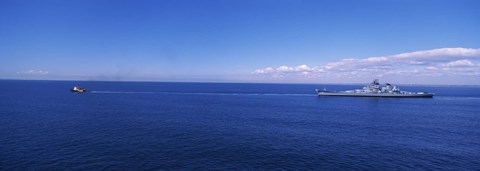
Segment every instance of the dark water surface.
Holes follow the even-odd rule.
[[[343,170],[347,169],[392,170],[431,169],[454,170],[480,170],[480,87],[456,86],[424,86],[420,87],[404,86],[399,88],[408,91],[425,91],[437,93],[434,98],[416,99],[335,97],[316,97],[314,88],[324,88],[336,90],[359,88],[359,85],[304,85],[270,84],[169,83],[115,82],[76,82],[92,91],[88,93],[72,93],[68,91],[76,83],[65,81],[18,81],[2,80],[0,84],[0,170],[164,170],[184,169],[189,170],[220,169],[229,170],[270,170],[274,169],[309,170]]]

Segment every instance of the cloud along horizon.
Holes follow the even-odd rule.
[[[371,79],[378,78],[398,83],[419,84],[480,84],[480,49],[466,48],[443,48],[411,52],[392,55],[365,58],[361,59],[353,58],[347,58],[312,67],[307,65],[270,67],[255,70],[253,74],[272,81],[284,81],[289,80],[301,82],[342,83],[350,83],[367,82]]]
[[[22,75],[45,75],[49,74],[49,71],[41,70],[36,70],[30,69],[32,70],[25,71],[21,71],[17,72],[17,74]]]

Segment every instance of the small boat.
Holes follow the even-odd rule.
[[[366,86],[361,89],[341,91],[329,91],[325,89],[321,90],[316,89],[317,94],[320,96],[337,96],[360,97],[381,97],[402,98],[429,98],[433,97],[434,93],[422,92],[414,92],[402,91],[397,87],[387,83],[383,86],[380,85],[378,79],[374,79],[370,84]]]
[[[71,92],[80,92],[81,93],[86,92],[86,89],[81,87],[75,86],[72,90],[71,88]]]

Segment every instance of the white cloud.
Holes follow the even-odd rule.
[[[460,57],[479,57],[480,55],[480,49],[466,48],[439,48],[441,49],[436,49],[420,51],[413,52],[407,53],[403,53],[395,55],[393,55],[393,57],[400,58],[428,58],[432,57],[436,58],[441,57],[449,57],[453,56]]]
[[[302,65],[295,67],[295,70],[298,71],[307,72],[311,70],[311,68],[306,65]]]
[[[17,74],[26,75],[46,75],[50,72],[42,70],[29,70],[27,71],[23,71],[17,72]]]
[[[375,62],[383,62],[388,60],[388,58],[384,57],[371,57],[363,60],[366,60],[364,61]]]
[[[281,66],[279,67],[275,70],[282,72],[286,72],[293,71],[293,67]]]
[[[474,65],[471,61],[464,59],[465,60],[460,60],[449,62],[445,64],[444,65],[444,66],[449,67],[467,67],[474,66]]]
[[[263,69],[258,69],[253,72],[256,74],[267,74],[275,72],[275,71],[272,67],[268,67]]]
[[[462,48],[443,48],[436,49],[383,56],[363,58],[363,59],[349,58],[331,62],[317,66],[309,66],[305,65],[293,66],[268,67],[261,69],[255,70],[255,74],[271,76],[277,78],[296,78],[307,75],[310,77],[325,78],[365,78],[389,76],[418,77],[422,76],[426,77],[451,75],[449,76],[477,76],[480,71],[480,49]]]
[[[317,70],[316,68],[312,68],[306,65],[300,65],[298,66],[289,67],[287,66],[282,66],[275,68],[269,67],[262,69],[258,69],[253,72],[255,74],[272,74],[274,75],[272,76],[279,77],[279,75],[283,75],[288,73],[300,75],[307,75],[311,73],[312,72],[321,72],[321,70]]]

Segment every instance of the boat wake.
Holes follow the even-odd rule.
[[[434,98],[437,100],[448,100],[446,101],[455,100],[476,100],[476,101],[480,100],[480,97],[474,96],[441,96]]]
[[[289,93],[234,93],[214,92],[158,92],[138,91],[91,91],[90,93],[111,94],[168,94],[189,95],[214,95],[235,96],[318,96],[315,94],[309,94]]]

